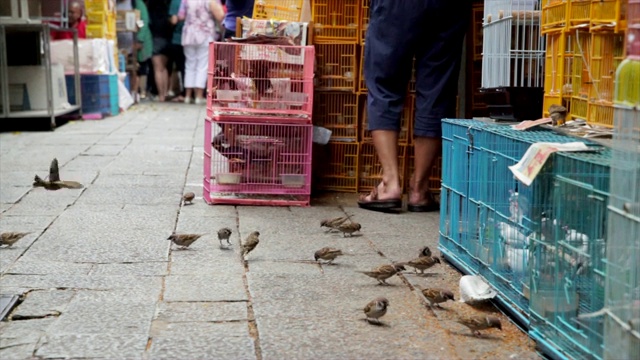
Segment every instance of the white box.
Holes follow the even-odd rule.
[[[9,84],[26,84],[31,110],[47,110],[47,97],[46,74],[44,66],[10,66],[8,69],[8,76]],[[52,72],[51,76],[53,93],[53,109],[59,109],[66,107],[68,103],[66,84],[63,65],[61,64],[52,64],[51,68]]]
[[[79,73],[100,74],[112,73],[113,69],[113,56],[109,59],[109,47],[113,48],[113,40],[110,44],[106,39],[98,38],[94,39],[78,39],[78,49]],[[64,65],[64,71],[69,74],[74,74],[74,63],[73,40],[56,40],[51,42],[51,59],[52,63],[60,63]],[[112,55],[114,50],[111,50]]]

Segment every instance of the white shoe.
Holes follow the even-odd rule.
[[[195,100],[195,104],[198,105],[206,104],[207,102],[208,101],[204,98],[196,98]]]
[[[187,104],[189,104],[193,102],[192,99],[193,101],[193,99],[189,97],[185,97],[184,99],[184,103]]]

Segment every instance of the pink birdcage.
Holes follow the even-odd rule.
[[[210,46],[208,81],[207,116],[215,121],[248,121],[259,122],[268,121],[282,123],[303,123],[310,124],[313,106],[314,46],[299,46],[255,44],[226,42],[212,42]]]
[[[210,204],[309,206],[310,197],[313,126],[309,124],[280,124],[264,122],[257,122],[244,118],[239,121],[217,121],[207,118],[205,122],[204,199]]]

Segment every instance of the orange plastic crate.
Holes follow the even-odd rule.
[[[372,0],[360,0],[362,1],[360,21],[360,44],[364,45],[365,41],[366,33],[368,27],[370,14],[370,8],[369,10],[370,2]]]
[[[591,0],[590,17],[590,26],[591,30],[606,29],[612,28],[615,32],[624,31],[626,28],[626,13],[627,9],[626,6],[628,0]]]
[[[369,192],[381,182],[382,176],[382,169],[377,156],[373,143],[367,142],[360,143],[359,158],[359,169],[358,184],[359,182],[358,192]],[[400,186],[403,187],[405,176],[405,165],[408,145],[398,145],[397,149],[398,159],[398,169],[400,177]]]
[[[300,20],[304,0],[255,0],[252,19],[282,20],[299,22]]]
[[[364,62],[365,54],[365,49],[364,45],[360,45],[360,54],[359,59],[360,57],[359,68],[358,91],[361,93],[365,93],[368,91],[366,85],[366,83],[364,75]]]
[[[435,164],[431,170],[428,181],[429,185],[428,184],[429,191],[433,194],[439,194],[441,189],[442,167],[442,158],[440,155],[436,160]],[[406,160],[405,187],[404,187],[407,192],[410,190],[410,180],[414,170],[414,148],[412,145],[408,148]]]
[[[316,72],[317,76],[316,89],[321,90],[336,90],[351,91],[355,92],[357,88],[358,62],[356,53],[357,49],[357,44],[341,43],[333,44],[315,44],[316,58]]]
[[[566,28],[569,9],[569,0],[542,0],[542,21],[541,32],[545,33],[556,30]]]
[[[361,0],[312,0],[312,19],[315,31],[313,40],[317,43],[332,43],[338,41],[345,41],[358,43],[360,38],[360,32],[359,32]]]
[[[401,130],[398,136],[398,143],[403,144],[407,144],[411,142],[411,129],[413,124],[415,105],[415,95],[411,94],[407,94],[405,101],[405,104],[401,118]],[[367,116],[366,96],[364,96],[364,101],[362,109],[362,122],[361,120],[362,128],[362,141],[372,141],[371,132],[367,129],[368,125]]]
[[[569,7],[569,22],[568,26],[571,28],[581,25],[590,23],[590,18],[591,0],[570,0]]]
[[[358,142],[358,95],[354,93],[338,92],[317,92],[314,97],[314,101],[313,124],[324,127],[332,131],[331,141],[350,142]]]
[[[359,143],[354,143],[331,142],[322,147],[324,162],[319,168],[320,175],[316,178],[318,183],[313,186],[317,189],[344,192],[357,192],[358,188],[358,179]]]

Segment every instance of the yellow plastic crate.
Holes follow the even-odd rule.
[[[572,67],[574,59],[573,48],[573,34],[564,30],[555,30],[546,34],[545,73],[543,109],[543,115],[548,117],[548,109],[552,104],[561,105],[569,108],[573,90],[572,79]]]
[[[571,99],[570,117],[573,119],[587,120],[589,116],[589,102],[587,97],[574,96]]]
[[[87,25],[99,25],[106,24],[108,19],[107,12],[103,11],[88,11],[86,14],[87,21]]]
[[[569,0],[542,0],[542,7],[541,32],[546,33],[550,31],[554,31],[566,28],[569,10]]]
[[[342,192],[350,192],[354,193],[358,191],[359,147],[359,143],[330,142],[319,150],[321,152],[319,158],[322,159],[322,164],[318,165],[317,170],[318,176],[314,177],[318,182],[313,186],[318,189]]]
[[[321,90],[334,90],[349,91],[356,92],[358,85],[357,78],[358,74],[357,43],[335,43],[333,44],[315,44],[316,58],[316,89]]]
[[[332,131],[331,141],[354,142],[358,142],[358,122],[359,116],[358,95],[354,93],[340,92],[316,92],[314,95],[314,104],[313,121],[314,125],[322,126]]]
[[[592,0],[590,10],[590,30],[612,29],[616,32],[624,31],[626,28],[626,22],[627,0]]]
[[[576,28],[574,27],[590,23],[590,18],[591,0],[570,0],[569,7],[569,15],[568,26],[571,28]]]
[[[87,25],[86,30],[86,34],[87,38],[107,38],[109,34],[106,24],[101,24],[97,25]]]
[[[375,187],[378,186],[382,179],[382,169],[375,150],[375,146],[370,142],[362,142],[360,144],[359,157],[358,192],[364,193],[369,192]],[[406,173],[405,168],[408,145],[398,145],[397,149],[398,161],[398,168],[400,179],[400,186],[403,187]]]
[[[589,105],[589,116],[587,122],[592,125],[600,126],[609,128],[613,128],[614,120],[614,108],[612,103],[598,102],[591,102]]]
[[[615,72],[618,66],[623,60],[625,55],[624,48],[624,35],[607,32],[597,32],[592,34],[591,68],[592,84],[590,94],[590,98],[594,102],[599,102],[604,101],[609,103],[613,100]]]
[[[405,105],[401,117],[401,130],[398,135],[398,144],[407,144],[411,143],[412,136],[411,130],[413,126],[413,122],[415,109],[415,95],[411,94],[407,94],[405,101]],[[368,122],[366,100],[366,96],[365,94],[362,108],[361,131],[362,133],[361,138],[363,142],[372,141],[371,131],[367,130],[368,126]]]
[[[586,31],[576,31],[575,34],[573,43],[574,51],[572,71],[572,82],[573,96],[576,97],[587,98],[591,92],[592,82],[591,68],[592,38],[591,34]]]
[[[304,0],[255,0],[252,19],[282,20],[297,22],[300,21]]]
[[[358,43],[361,36],[359,31],[361,0],[312,0],[312,19],[314,23],[314,41],[317,43],[331,43],[339,41]]]
[[[85,8],[85,9],[87,13],[92,12],[107,12],[111,10],[109,4],[109,0],[84,0]]]

